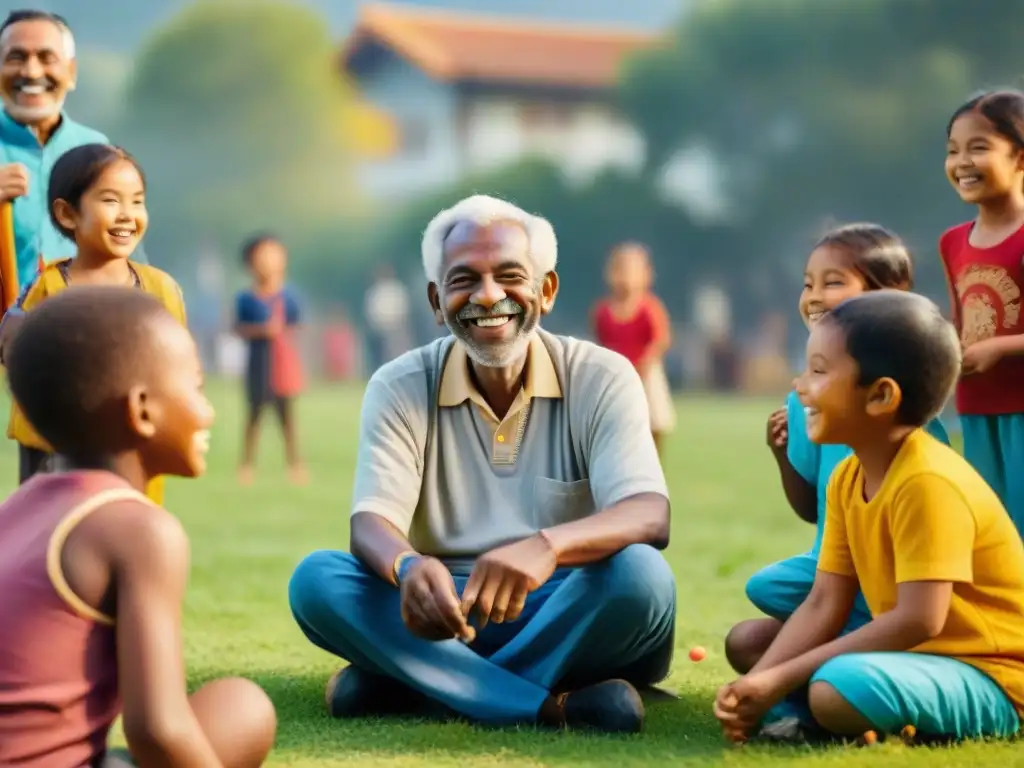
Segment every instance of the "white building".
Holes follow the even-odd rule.
[[[571,179],[583,181],[609,165],[636,170],[644,161],[643,139],[617,111],[613,101],[620,68],[628,54],[656,43],[653,33],[515,20],[373,3],[363,7],[356,26],[341,52],[341,67],[365,100],[389,119],[394,135],[388,152],[361,160],[360,181],[369,195],[393,199],[421,193],[528,156],[542,156],[556,162]]]

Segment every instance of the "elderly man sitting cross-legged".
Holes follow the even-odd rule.
[[[664,679],[672,656],[676,585],[661,553],[669,537],[669,504],[640,379],[627,359],[590,343],[540,331],[538,320],[552,309],[558,289],[555,234],[548,222],[494,198],[476,195],[441,213],[427,227],[422,248],[431,307],[453,335],[401,356],[375,373],[364,397],[351,523],[351,553],[319,550],[297,567],[290,584],[290,606],[310,641],[351,663],[328,683],[327,704],[337,718],[410,711],[413,700],[426,700],[477,722],[499,724],[528,722],[634,733],[641,728],[645,710],[636,689]]]

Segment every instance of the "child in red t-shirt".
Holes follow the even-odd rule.
[[[940,238],[940,252],[949,286],[954,318],[963,345],[963,373],[955,395],[963,429],[964,454],[1000,497],[1020,532],[1024,533],[1024,323],[1021,316],[1021,293],[1024,283],[1024,92],[998,91],[974,97],[954,113],[947,128],[946,175],[963,200],[978,207],[977,219],[948,229]]]
[[[674,429],[675,413],[671,393],[662,362],[663,357],[671,345],[670,321],[664,305],[652,292],[653,272],[646,248],[636,243],[624,243],[613,249],[604,272],[611,295],[598,301],[592,313],[592,324],[597,343],[622,354],[635,366],[643,381],[650,411],[651,430],[660,453],[664,437]]]

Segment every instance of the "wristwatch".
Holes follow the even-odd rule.
[[[393,575],[396,586],[400,586],[402,578],[408,569],[420,556],[418,552],[410,550],[401,553],[395,558],[393,566]]]

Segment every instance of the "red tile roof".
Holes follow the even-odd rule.
[[[510,19],[495,16],[469,15],[434,9],[425,10],[384,3],[370,3],[362,7],[355,29],[343,48],[341,61],[346,70],[356,53],[368,43],[375,42],[391,49],[420,68],[433,78],[445,81],[463,80],[583,88],[606,88],[615,85],[623,59],[630,53],[656,44],[659,36],[650,32]]]

